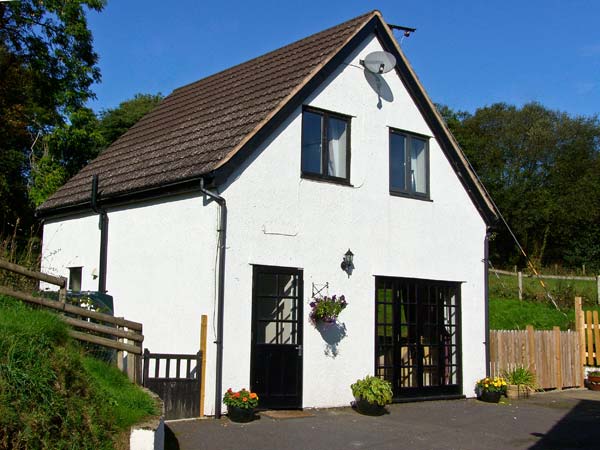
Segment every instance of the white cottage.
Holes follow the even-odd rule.
[[[145,346],[155,352],[190,353],[198,351],[201,314],[210,317],[207,359],[206,412],[221,413],[221,394],[227,388],[249,387],[258,392],[263,406],[274,408],[329,407],[347,405],[352,399],[349,384],[369,373],[392,381],[396,400],[472,396],[474,383],[486,373],[487,309],[486,275],[487,229],[498,217],[492,202],[439,115],[379,12],[374,11],[177,90],[52,196],[38,211],[44,220],[43,269],[69,277],[84,290],[106,291],[114,297],[115,314],[144,323]],[[311,298],[324,294],[344,294],[349,304],[333,326],[314,326],[309,319]],[[366,70],[362,61],[370,54],[385,51],[396,57],[395,69],[381,74]],[[355,255],[348,271],[340,268],[347,250]]]

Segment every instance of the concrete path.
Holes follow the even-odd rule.
[[[366,449],[371,450],[404,449],[463,449],[484,450],[491,449],[600,449],[600,393],[584,390],[567,391],[539,394],[528,400],[514,401],[493,405],[474,400],[439,401],[390,405],[390,414],[379,417],[362,416],[349,408],[314,410],[314,417],[277,420],[265,417],[248,424],[235,424],[224,418],[220,420],[211,419],[169,422],[167,449],[223,450],[236,449],[261,450],[336,450]]]

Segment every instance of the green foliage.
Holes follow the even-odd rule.
[[[78,110],[92,96],[91,85],[100,80],[97,57],[93,50],[91,34],[87,26],[86,10],[100,11],[104,5],[104,0],[50,0],[44,1],[21,0],[0,3],[0,117],[0,212],[0,235],[11,234],[19,219],[25,230],[33,223],[33,212],[27,195],[31,171],[30,162],[43,157],[43,136],[64,122],[66,111]]]
[[[351,385],[353,396],[358,399],[363,399],[369,402],[382,406],[393,403],[392,402],[393,393],[391,383],[385,380],[383,380],[377,377],[367,375],[362,379],[357,380],[354,384]]]
[[[248,409],[256,408],[258,405],[259,399],[257,394],[249,391],[245,389],[238,391],[233,391],[230,387],[225,393],[223,397],[223,403],[228,406],[239,407],[237,408]]]
[[[332,323],[335,322],[340,313],[346,308],[347,304],[344,294],[338,298],[335,294],[331,297],[314,298],[310,303],[311,308],[310,317],[313,322],[320,321]]]
[[[162,101],[163,97],[160,93],[155,95],[149,94],[138,94],[131,99],[123,102],[116,108],[104,110],[100,114],[100,122],[99,131],[108,145],[116,140],[145,115],[153,109]]]
[[[538,278],[534,276],[523,275],[523,299],[535,302],[551,304],[546,294],[547,290],[562,310],[572,309],[575,295],[581,297],[585,306],[594,306],[597,302],[597,283],[593,280],[574,280],[552,279],[543,279],[546,289],[545,291]],[[502,275],[496,275],[491,271],[489,277],[490,297],[497,298],[518,299],[518,280],[516,276]]]
[[[29,309],[13,299],[0,296],[0,448],[25,449],[111,449],[114,434],[139,418],[153,412],[154,407],[150,398],[142,400],[143,392],[128,383],[125,377],[110,368],[89,360],[83,360],[80,349],[69,339],[67,326],[56,316],[46,312]]]
[[[590,270],[600,268],[600,121],[597,117],[572,117],[565,113],[550,110],[536,103],[526,104],[521,108],[501,103],[478,109],[474,114],[453,111],[446,107],[440,107],[443,116],[478,174],[527,252],[537,265],[566,262],[574,267],[585,262]],[[507,230],[500,228],[490,246],[492,258],[497,264],[510,265],[524,262]]]
[[[95,387],[107,400],[111,408],[111,414],[118,429],[124,429],[140,421],[143,417],[158,413],[156,406],[152,398],[138,387],[130,382],[126,376],[115,367],[91,357],[85,357],[83,360],[83,365]]]
[[[564,312],[556,310],[552,305],[527,301],[521,301],[513,299],[508,299],[490,298],[489,309],[489,320],[490,328],[496,330],[524,330],[527,325],[533,325],[535,329],[551,329],[555,326],[559,326],[563,330],[574,329],[575,319],[573,310],[569,310]]]
[[[508,384],[513,385],[522,386],[534,389],[536,385],[536,381],[535,376],[530,370],[522,366],[518,366],[513,369],[505,372],[503,376],[506,380]]]

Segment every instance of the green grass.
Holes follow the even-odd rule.
[[[116,425],[119,429],[124,429],[136,423],[145,416],[156,413],[154,403],[151,397],[146,393],[130,382],[126,376],[116,368],[94,358],[90,357],[85,357],[83,361],[84,367],[99,390],[107,397],[112,409],[111,414],[115,421]]]
[[[574,304],[574,297],[578,296],[582,297],[584,306],[593,306],[597,305],[597,282],[594,280],[567,280],[543,279],[544,284],[561,309],[572,309]],[[489,281],[490,297],[497,298],[518,299],[518,280],[517,276],[502,275],[497,275],[490,270]],[[523,299],[541,302],[546,301],[547,299],[544,289],[536,277],[530,277],[523,275]]]
[[[155,412],[153,401],[115,369],[101,362],[84,357],[79,346],[69,338],[67,326],[55,315],[42,311],[31,309],[12,299],[0,296],[0,448],[31,449],[107,449],[114,447],[112,442],[114,435],[140,418]]]
[[[490,329],[497,330],[522,330],[528,325],[533,325],[535,329],[543,330],[546,329],[551,329],[555,326],[559,326],[562,330],[575,329],[575,316],[573,308],[568,309],[558,310],[552,305],[546,302],[535,302],[526,300],[520,301],[518,299],[496,298],[490,297],[489,312]],[[596,306],[592,307],[584,307],[585,310],[600,310],[600,306]]]

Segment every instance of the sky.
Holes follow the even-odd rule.
[[[377,1],[339,0],[221,1],[193,0],[109,0],[102,13],[89,12],[88,18],[103,80],[93,88],[98,98],[88,104],[96,111],[114,107],[138,93],[169,94],[172,90],[340,23],[374,9],[380,10],[386,22],[417,28],[416,32],[401,42],[402,48],[433,101],[449,106],[453,109],[474,112],[477,108],[501,101],[519,106],[532,100],[570,115],[600,115],[600,0],[515,0],[493,1],[441,0],[385,0]],[[403,34],[396,32],[396,38],[401,41]]]

